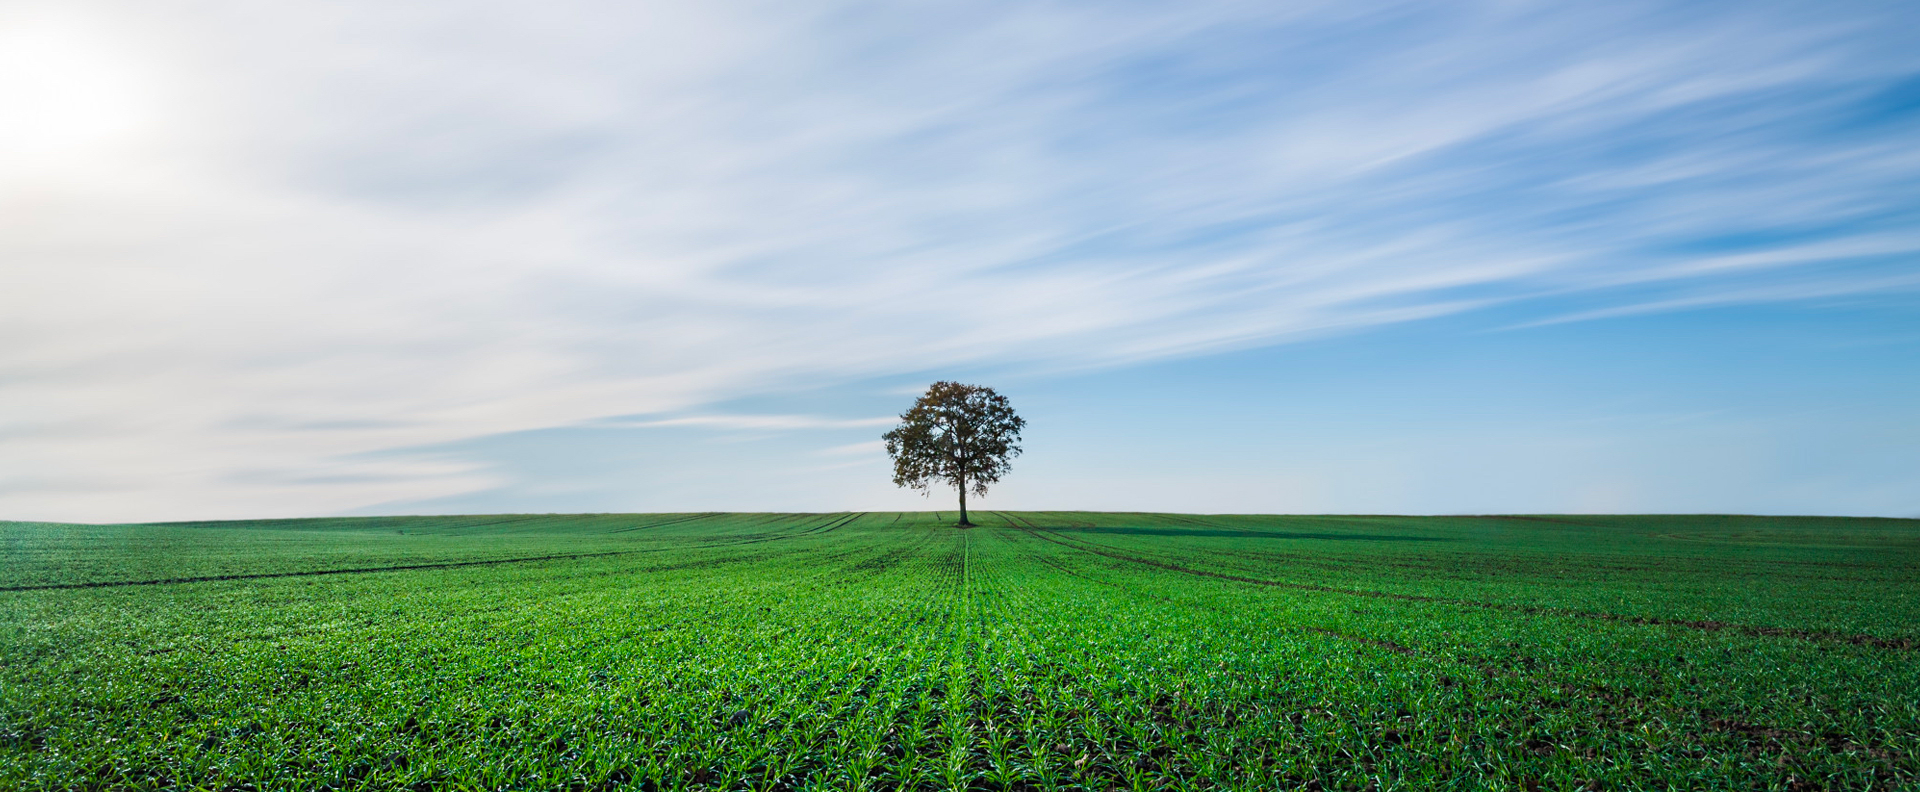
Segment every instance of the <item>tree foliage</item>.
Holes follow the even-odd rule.
[[[966,497],[969,492],[982,496],[1009,471],[1011,458],[1020,454],[1020,433],[1026,422],[1012,410],[1007,398],[986,387],[943,381],[934,383],[901,417],[901,424],[882,436],[894,464],[894,484],[926,492],[936,481],[953,486],[959,491],[960,524],[968,525]]]

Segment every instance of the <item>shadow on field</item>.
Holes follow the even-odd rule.
[[[1324,540],[1386,541],[1395,542],[1437,542],[1454,541],[1450,538],[1371,534],[1285,532],[1221,529],[1162,528],[1110,526],[1084,526],[1064,527],[1046,526],[1045,530],[1061,533],[1076,533],[1165,536]]]

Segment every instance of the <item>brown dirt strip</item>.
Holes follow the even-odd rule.
[[[1052,532],[1024,518],[1018,518],[1029,525],[1018,527],[1040,538],[1085,552],[1183,573],[1257,585],[1334,593],[1365,597],[1468,606],[1538,615],[1547,615],[1615,621],[1639,625],[1684,627],[1712,632],[1726,630],[1754,636],[1792,638],[1812,641],[1833,642],[1900,650],[1913,650],[1920,645],[1915,639],[1891,639],[1874,636],[1755,625],[1745,625],[1718,621],[1670,619],[1434,597],[1419,595],[1351,589],[1260,579],[1198,569],[1087,547],[1085,542],[1071,542],[1054,536]]]

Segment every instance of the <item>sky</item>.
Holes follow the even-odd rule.
[[[1920,7],[1908,2],[925,2],[283,2],[0,0],[0,519],[96,522],[409,513],[944,509],[953,495],[893,488],[878,436],[929,382],[948,378],[997,387],[1029,421],[1024,454],[979,508],[1301,513],[1706,512],[1920,516],[1920,47]]]

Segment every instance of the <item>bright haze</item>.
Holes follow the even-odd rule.
[[[931,380],[993,385],[1030,421],[1025,456],[980,508],[1399,513],[1641,511],[1920,515],[1920,5],[1895,2],[1080,3],[506,2],[10,2],[0,6],[0,519],[115,521],[424,512],[953,509],[891,486],[878,436]]]

